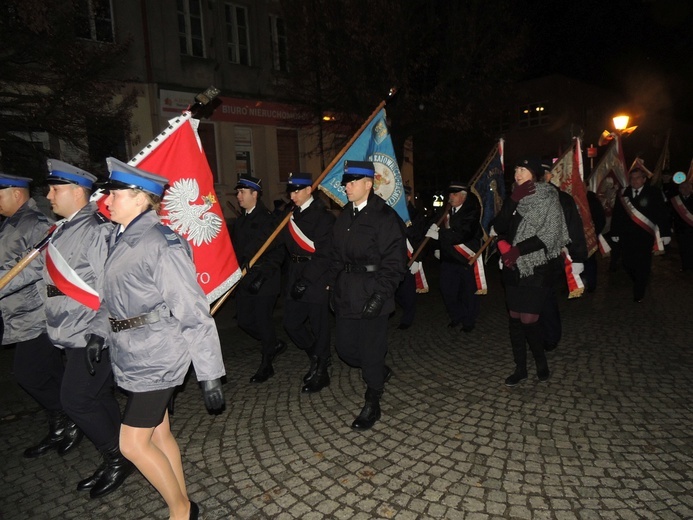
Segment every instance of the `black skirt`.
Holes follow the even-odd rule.
[[[526,277],[520,277],[518,267],[513,270],[503,267],[502,272],[502,279],[505,289],[507,310],[523,313],[540,314],[546,300],[554,289],[556,282],[560,278],[562,262],[561,256],[550,261],[546,264],[535,267],[533,274]]]
[[[128,392],[128,397],[123,416],[122,423],[131,427],[146,428],[152,428],[157,426],[162,423],[169,402],[175,391],[175,386],[167,389],[145,392]]]

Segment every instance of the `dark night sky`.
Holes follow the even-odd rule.
[[[528,58],[527,77],[534,77],[549,73],[560,73],[627,94],[631,101],[639,102],[641,97],[663,109],[671,108],[675,119],[693,122],[693,3],[689,0],[583,0],[578,2],[550,1],[527,2],[526,21],[531,28],[531,44]]]

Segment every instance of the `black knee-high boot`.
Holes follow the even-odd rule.
[[[515,386],[527,379],[527,375],[526,360],[527,356],[525,331],[520,319],[514,318],[509,318],[509,332],[515,366],[515,371],[506,379],[505,384],[508,386]]]
[[[540,323],[536,322],[529,324],[523,324],[526,339],[534,358],[537,370],[537,376],[540,382],[544,382],[548,380],[550,376],[550,373],[544,347],[544,339]]]

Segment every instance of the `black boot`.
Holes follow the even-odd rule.
[[[107,467],[107,463],[105,457],[104,457],[101,463],[93,474],[89,477],[78,482],[77,486],[77,490],[80,491],[90,490],[99,480],[105,472]]]
[[[90,494],[90,498],[98,498],[108,494],[117,489],[126,479],[131,474],[135,468],[131,461],[124,457],[120,451],[118,446],[103,453],[104,461],[106,465],[103,472],[91,489]]]
[[[313,376],[314,376],[317,369],[318,361],[318,356],[313,354],[309,353],[310,362],[310,366],[308,372],[304,375],[303,380],[304,383],[308,383]]]
[[[544,344],[544,340],[540,325],[536,322],[528,325],[524,325],[526,339],[534,358],[537,370],[537,376],[540,382],[546,382],[550,377],[550,372],[545,352]]]
[[[68,417],[66,426],[64,431],[64,435],[57,448],[57,453],[62,456],[68,453],[78,446],[84,437],[82,430]]]
[[[276,346],[272,354],[263,354],[261,364],[256,373],[250,380],[251,383],[262,383],[266,381],[274,375],[272,363],[275,358],[286,350],[287,346],[285,342],[280,340]]]
[[[306,383],[302,388],[302,393],[315,393],[330,385],[330,379],[328,369],[330,365],[330,357],[327,358],[318,358],[316,364],[316,369],[313,376]]]
[[[505,381],[506,386],[513,387],[527,379],[526,358],[527,354],[526,349],[526,342],[525,331],[520,319],[510,318],[509,323],[509,331],[515,366],[515,371]]]
[[[365,431],[373,427],[376,421],[380,419],[381,415],[379,400],[383,393],[383,390],[378,391],[368,387],[365,396],[365,403],[358,417],[354,421],[351,426],[354,429],[360,431]]]
[[[42,439],[37,445],[26,449],[23,454],[25,458],[36,458],[46,454],[52,449],[57,449],[64,437],[65,431],[69,417],[62,411],[48,411],[49,432],[47,436]]]

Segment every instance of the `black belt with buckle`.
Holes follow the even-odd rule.
[[[312,257],[310,256],[306,256],[291,254],[290,257],[292,262],[298,263],[310,261]]]
[[[170,311],[166,310],[167,311],[155,311],[135,317],[119,320],[109,317],[109,321],[111,326],[111,330],[115,333],[122,331],[140,327],[149,324],[153,324],[159,322],[164,317],[170,317],[171,315]]]
[[[366,265],[344,264],[344,272],[349,273],[358,273],[375,272],[379,269],[377,265]]]
[[[47,290],[47,297],[52,297],[64,295],[64,294],[57,286],[53,285],[48,285],[46,286]]]

